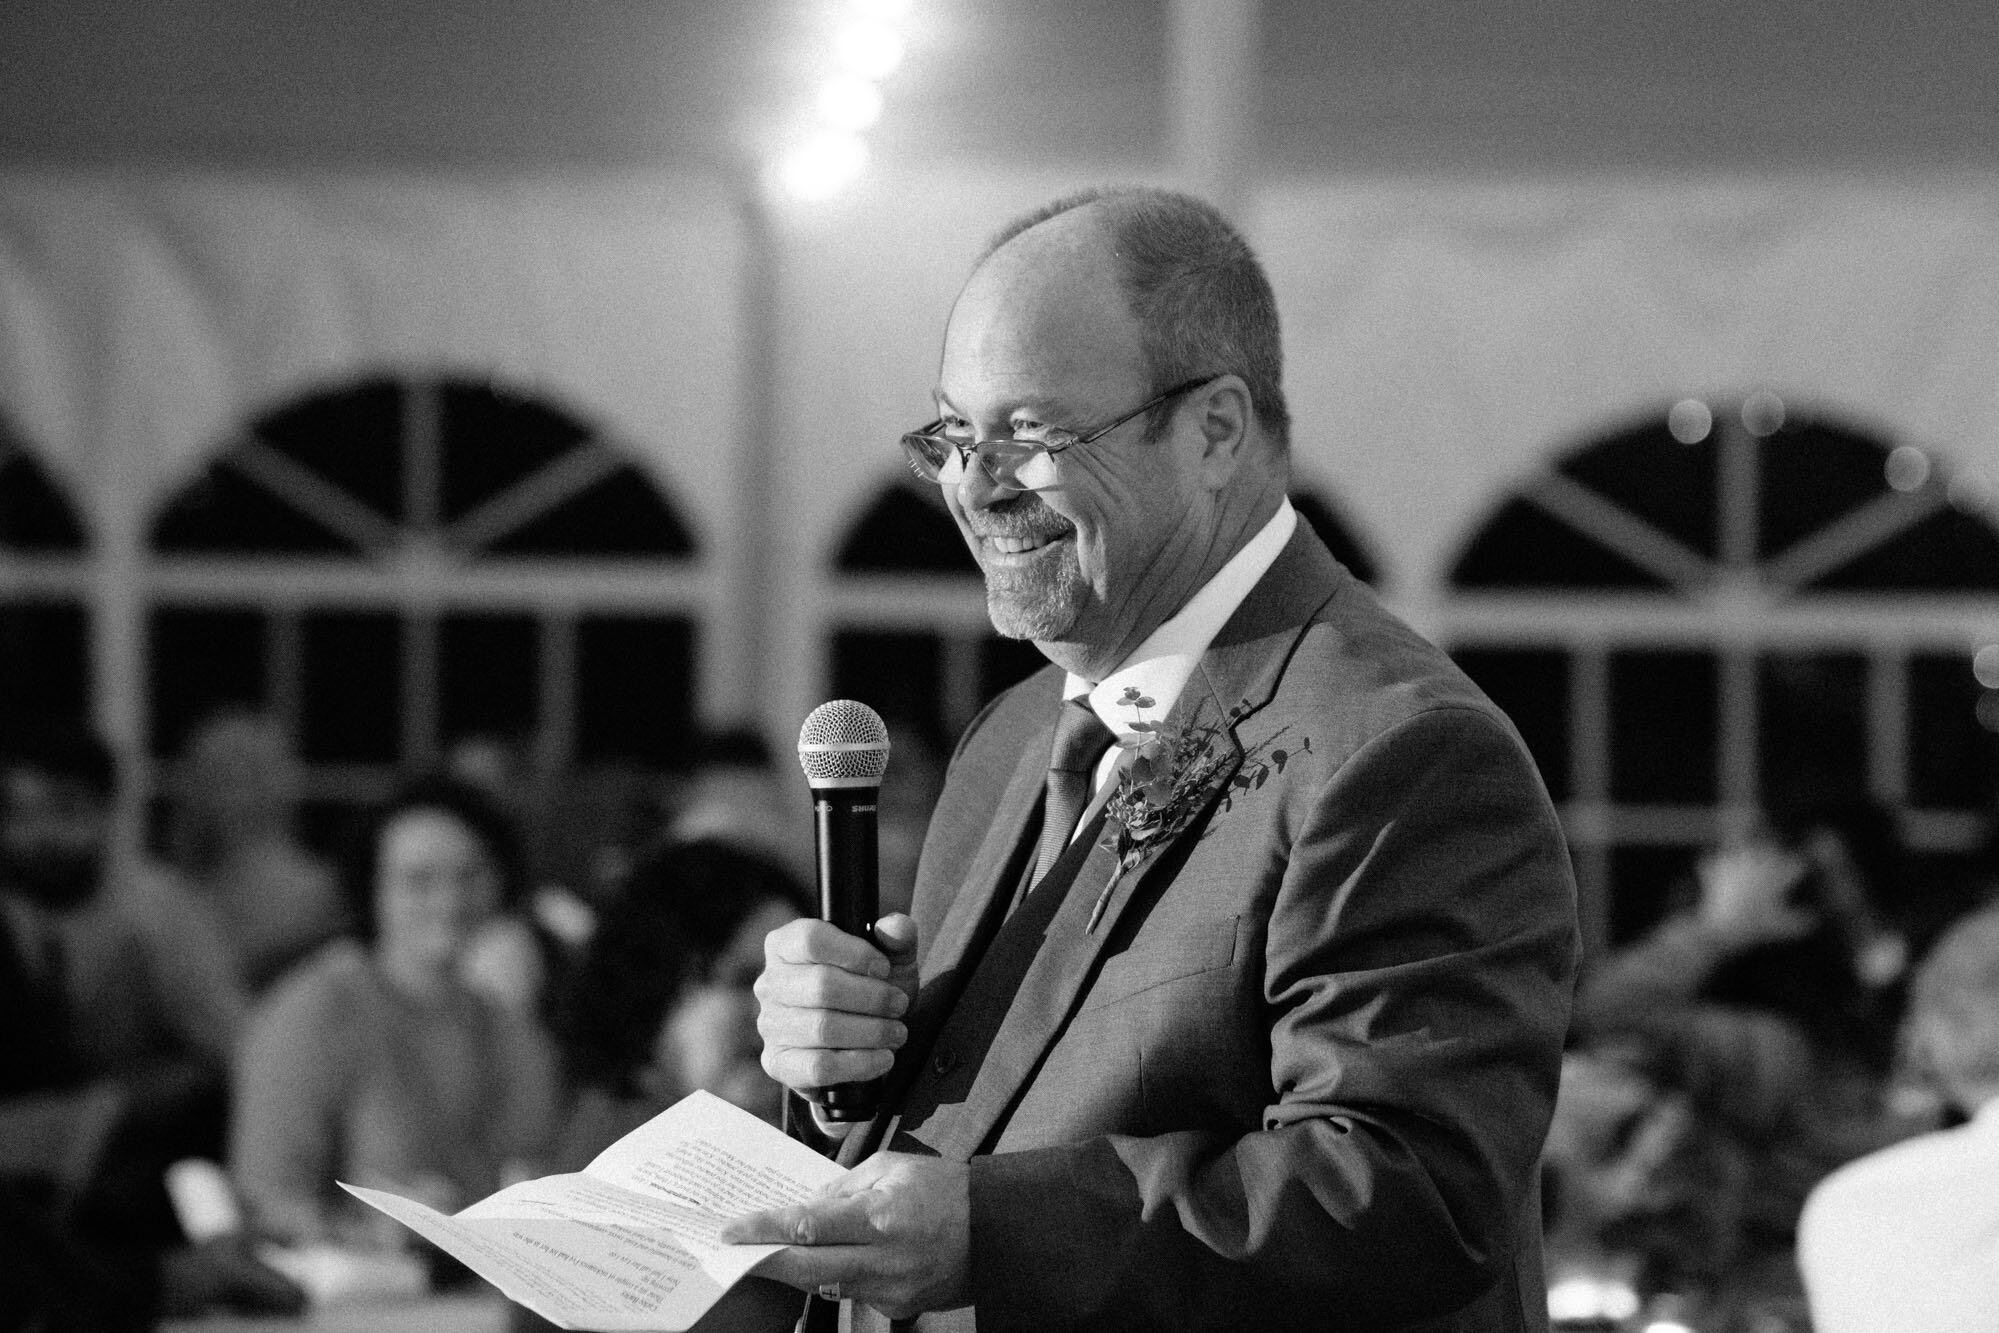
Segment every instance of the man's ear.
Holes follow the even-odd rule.
[[[1244,381],[1238,375],[1223,375],[1195,394],[1194,406],[1203,440],[1201,464],[1202,479],[1211,490],[1219,490],[1233,478],[1247,451],[1253,448],[1255,428],[1252,398]]]

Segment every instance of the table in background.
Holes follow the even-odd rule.
[[[506,1333],[511,1304],[493,1292],[425,1297],[420,1299],[332,1305],[298,1316],[212,1316],[164,1321],[155,1333]]]

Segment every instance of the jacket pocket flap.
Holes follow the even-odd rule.
[[[1166,924],[1148,923],[1126,949],[1105,960],[1082,1007],[1084,1011],[1104,1006],[1170,982],[1233,965],[1237,956],[1240,916],[1186,919]]]

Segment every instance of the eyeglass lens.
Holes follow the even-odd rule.
[[[941,484],[954,485],[963,479],[969,455],[976,458],[980,467],[995,485],[1022,486],[1025,480],[1046,485],[1045,478],[1022,478],[1021,474],[1034,460],[1048,457],[1047,446],[1031,442],[1004,440],[985,441],[976,446],[964,446],[937,436],[912,432],[904,436],[902,442],[913,468],[923,477]]]

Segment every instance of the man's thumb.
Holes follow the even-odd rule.
[[[879,919],[875,924],[874,934],[877,945],[890,960],[892,967],[901,968],[914,962],[918,944],[918,927],[912,917],[903,913],[893,913]]]

